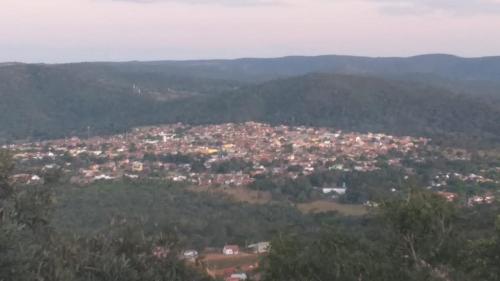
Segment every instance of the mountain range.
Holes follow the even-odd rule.
[[[198,124],[226,122],[258,121],[281,124],[324,126],[347,130],[382,132],[394,134],[457,137],[493,140],[495,144],[500,138],[500,57],[464,58],[447,55],[424,55],[407,58],[375,58],[344,56],[290,57],[270,59],[208,60],[202,61],[108,62],[61,64],[56,65],[8,63],[0,65],[0,138],[3,142],[24,139],[40,139],[64,137],[72,135],[99,134],[122,132],[134,126],[174,122]]]

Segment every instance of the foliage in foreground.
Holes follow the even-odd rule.
[[[490,236],[473,239],[468,235],[468,230],[460,226],[460,212],[454,205],[431,193],[414,190],[406,200],[393,200],[384,204],[372,222],[379,225],[374,233],[365,227],[364,233],[353,233],[330,227],[324,227],[320,233],[311,237],[288,235],[281,235],[274,239],[271,252],[264,266],[264,281],[283,280],[300,281],[315,280],[330,280],[355,281],[370,280],[374,281],[393,280],[441,280],[445,281],[458,280],[477,280],[492,281],[500,279],[500,223],[497,227],[497,231]]]
[[[496,281],[500,279],[500,216],[496,230],[492,226],[498,213],[497,207],[487,208],[461,209],[434,194],[413,188],[407,198],[387,200],[374,214],[351,225],[338,223],[330,216],[324,214],[323,227],[310,227],[306,233],[279,235],[272,241],[271,253],[262,263],[264,281],[308,281],[318,280],[361,281],[365,280],[454,281]],[[207,280],[205,276],[188,267],[178,259],[180,248],[176,235],[169,231],[143,232],[144,226],[124,217],[107,228],[83,237],[64,235],[52,227],[52,215],[53,195],[47,186],[13,188],[9,185],[8,178],[12,165],[6,152],[0,152],[0,281],[15,280],[60,281],[155,280]],[[184,193],[168,193],[164,190],[162,194],[167,197],[177,194],[172,200],[179,200]],[[139,198],[129,188],[120,192],[131,192],[132,197]]]
[[[11,190],[8,184],[7,176],[11,167],[6,153],[0,151],[0,189],[4,195],[0,200],[0,281],[12,280],[63,281],[71,280],[80,281],[101,281],[117,280],[124,281],[155,280],[204,280],[206,277],[187,267],[179,258],[179,250],[176,237],[168,232],[148,236],[143,233],[141,225],[127,222],[116,223],[106,230],[89,237],[73,237],[63,236],[54,230],[50,224],[51,217],[52,193],[47,187],[39,186],[31,188],[25,187],[21,190]]]

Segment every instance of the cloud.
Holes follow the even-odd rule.
[[[500,0],[363,0],[366,1],[373,2],[377,4],[383,12],[391,14],[417,14],[443,12],[458,15],[489,14],[500,14]]]
[[[230,6],[250,6],[273,5],[280,5],[284,3],[280,0],[112,0],[110,1],[122,2],[145,3],[162,3],[171,2],[189,4],[210,4]]]

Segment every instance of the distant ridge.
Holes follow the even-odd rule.
[[[19,65],[23,63],[15,62],[1,62],[0,65],[0,67],[8,66]]]
[[[204,60],[171,60],[108,62],[91,62],[56,64],[51,66],[59,66],[98,65],[111,67],[119,69],[129,68],[136,71],[151,71],[165,73],[176,73],[180,75],[192,75],[206,78],[244,81],[248,82],[273,80],[272,79],[302,75],[313,72],[372,75],[377,76],[398,76],[412,74],[434,75],[444,79],[481,80],[500,82],[500,56],[474,57],[463,57],[447,54],[424,54],[407,57],[372,57],[337,55],[299,56],[289,56],[273,58],[210,59]],[[18,63],[3,63],[3,65],[10,65]]]
[[[252,58],[201,60],[129,62],[117,63],[122,67],[127,65],[141,69],[152,68],[158,71],[176,71],[180,73],[197,75],[208,78],[221,79],[233,79],[243,81],[264,81],[278,78],[296,76],[314,72],[373,75],[377,76],[386,75],[425,74],[434,75],[446,79],[487,80],[500,82],[500,56],[466,58],[444,54],[428,54],[408,57],[371,57],[332,55],[310,56],[291,56],[275,58]],[[111,65],[116,63],[105,63]]]

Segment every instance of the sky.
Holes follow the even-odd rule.
[[[408,56],[431,53],[446,53],[469,57],[500,55],[500,0],[0,0],[0,61],[40,62],[51,63],[90,61],[167,60],[257,57],[277,57],[291,55],[318,55],[327,54],[376,56]]]

